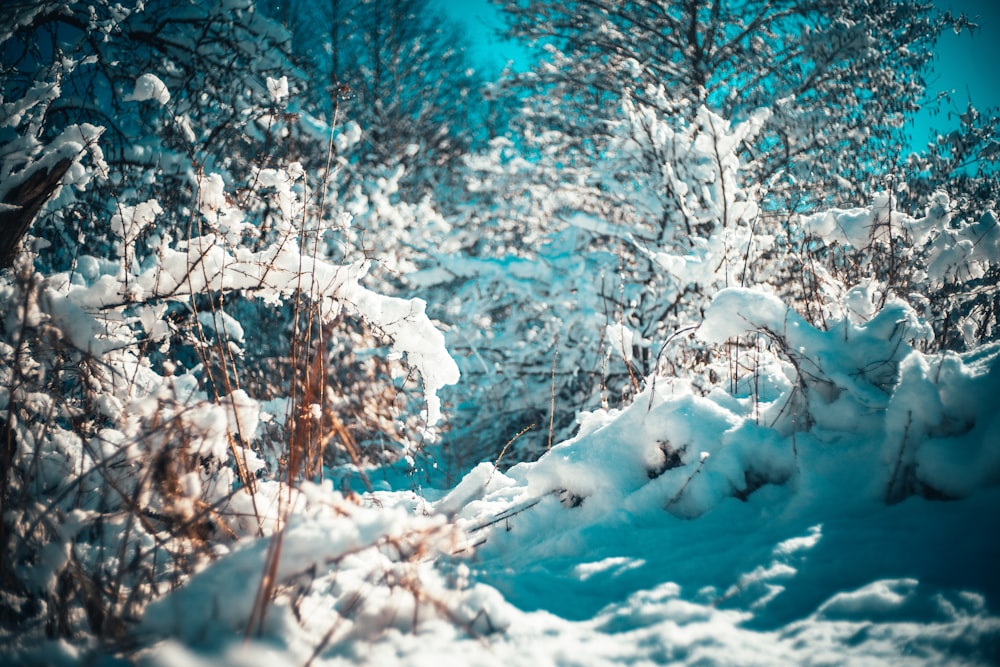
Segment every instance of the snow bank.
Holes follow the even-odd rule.
[[[766,329],[772,354],[795,360],[760,365],[773,389],[766,397],[717,391],[701,394],[674,378],[649,383],[627,408],[581,414],[577,434],[537,460],[502,471],[481,462],[447,493],[384,490],[349,498],[325,482],[291,491],[276,483],[261,484],[255,509],[243,493],[232,497],[232,507],[265,515],[267,537],[251,537],[253,524],[239,529],[246,538],[218,547],[217,560],[147,607],[136,637],[143,646],[141,664],[297,665],[408,664],[642,664],[796,665],[809,664],[985,664],[1000,651],[1000,587],[992,573],[1000,548],[994,508],[1000,500],[997,425],[992,399],[1000,385],[1000,345],[966,355],[926,355],[911,347],[924,331],[901,304],[890,304],[865,324],[842,323],[827,331],[815,330],[768,293],[730,289],[717,296],[698,335],[716,342]],[[261,408],[243,393],[234,393],[211,410],[184,417],[218,429],[253,429]],[[274,596],[262,616],[256,594],[267,571],[274,572]],[[54,645],[18,652],[65,662],[65,648]],[[794,395],[815,392],[817,399],[795,404],[811,418],[788,416]],[[404,318],[411,312],[393,301],[380,317]],[[206,479],[185,478],[184,485],[196,490]],[[53,549],[51,573],[66,555]]]

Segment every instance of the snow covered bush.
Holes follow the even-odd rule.
[[[970,31],[976,27],[967,18],[936,9],[933,3],[892,0],[855,0],[833,3],[822,0],[742,0],[738,4],[636,0],[623,9],[615,0],[501,0],[510,35],[535,48],[536,66],[507,83],[526,98],[519,124],[538,134],[557,129],[568,137],[558,156],[567,165],[600,158],[607,138],[605,123],[613,117],[625,87],[637,107],[648,107],[666,115],[689,115],[702,104],[735,123],[745,121],[761,108],[771,112],[743,155],[749,181],[769,188],[763,204],[767,210],[809,211],[817,206],[842,205],[863,196],[903,157],[906,116],[923,104],[934,44],[943,30]],[[665,107],[657,93],[661,86],[671,93]]]
[[[384,218],[409,214],[410,208],[387,201],[386,183],[376,183],[350,204],[326,197],[335,187],[331,164],[342,127],[288,113],[289,82],[274,69],[288,64],[274,44],[286,37],[280,27],[258,17],[247,1],[214,4],[206,14],[198,3],[150,5],[128,14],[99,3],[92,12],[58,2],[25,14],[5,36],[4,53],[26,43],[26,60],[3,72],[3,147],[0,152],[6,213],[20,214],[24,227],[9,245],[13,267],[0,276],[0,498],[5,512],[0,525],[0,628],[24,647],[45,638],[79,648],[121,649],[147,603],[179,585],[242,537],[281,535],[303,483],[323,477],[326,463],[351,463],[347,485],[371,459],[412,458],[442,417],[438,391],[459,376],[422,299],[387,296],[362,284],[373,262],[352,245],[352,213],[362,215],[377,202]],[[70,91],[89,85],[114,113],[114,128],[78,123],[58,127],[67,114],[91,118],[96,109],[70,105]],[[44,66],[31,43],[46,37],[81,57]],[[151,68],[123,81],[105,76],[112,58]],[[47,176],[39,198],[10,200],[37,173]],[[262,617],[274,594],[261,571],[261,596],[253,611]],[[309,147],[306,163],[280,156]],[[44,82],[26,87],[14,74]],[[231,68],[248,63],[239,78]]]
[[[535,427],[518,439],[515,457],[531,457],[572,432],[574,411],[625,404],[654,372],[689,378],[705,393],[718,386],[737,387],[754,367],[757,342],[736,339],[715,348],[691,337],[713,295],[727,287],[763,286],[824,331],[847,321],[862,325],[892,302],[907,301],[934,332],[921,338],[922,350],[965,349],[996,339],[998,235],[995,213],[985,207],[977,223],[953,215],[951,199],[940,190],[919,218],[897,210],[898,192],[876,194],[868,208],[834,209],[803,216],[766,207],[766,184],[745,185],[744,155],[771,113],[762,109],[741,123],[731,123],[703,106],[675,116],[661,112],[679,106],[660,91],[643,93],[653,103],[638,105],[625,94],[619,116],[606,122],[602,153],[588,163],[562,164],[557,147],[573,140],[554,133],[535,137],[523,156],[509,140],[497,140],[487,154],[471,160],[470,185],[492,213],[469,212],[470,223],[494,243],[466,243],[463,256],[440,253],[438,266],[408,276],[421,289],[440,284],[454,293],[434,300],[444,306],[442,320],[477,321],[477,329],[456,331],[450,343],[485,401],[458,395],[453,449],[462,450],[465,427],[478,432],[483,405],[493,406],[485,428],[495,429],[494,451],[473,452],[473,458],[498,455],[502,444],[526,427]]]
[[[821,322],[832,315],[843,317],[845,311],[832,312],[828,301],[842,299],[848,290],[852,294],[849,308],[853,317],[864,319],[892,298],[907,298],[934,330],[934,340],[927,343],[931,349],[967,350],[998,338],[1000,309],[995,287],[1000,276],[1000,228],[995,212],[986,204],[976,220],[954,213],[955,206],[945,190],[935,192],[922,216],[917,217],[897,210],[897,197],[891,193],[878,194],[869,208],[835,209],[803,218],[800,229],[805,236],[801,260],[817,286],[813,304],[819,307],[813,315]]]
[[[62,72],[59,86],[46,88],[61,97],[50,114],[47,105],[37,105],[37,124],[20,123],[24,136],[60,133],[62,122],[101,124],[105,128],[94,168],[108,177],[91,181],[72,203],[63,187],[63,199],[36,217],[34,234],[45,239],[36,262],[41,269],[74,273],[77,257],[103,257],[127,247],[126,263],[137,266],[153,260],[159,245],[218,228],[258,251],[288,234],[292,190],[301,189],[301,213],[329,220],[307,240],[342,265],[372,256],[378,287],[388,288],[380,267],[396,271],[410,260],[402,243],[398,250],[383,240],[403,230],[431,229],[435,214],[429,205],[411,206],[397,197],[399,170],[356,180],[350,168],[350,156],[364,135],[356,123],[345,123],[335,109],[327,121],[302,112],[296,91],[308,85],[302,72],[292,66],[288,31],[259,14],[251,1],[239,0],[214,3],[152,2],[125,13],[104,2],[87,9],[74,3],[41,5],[12,30],[5,47],[11,54],[23,53],[4,80],[6,97],[20,95],[28,77],[47,81],[52,70]],[[303,334],[295,329],[292,303],[279,308],[235,302],[228,316],[259,321],[275,335],[242,348],[246,356],[244,387],[263,399],[285,394],[297,370],[335,352],[291,343]],[[344,397],[368,395],[368,404],[341,405],[359,426],[357,437],[372,431],[366,413],[401,414],[391,402],[414,392],[400,386],[385,394],[367,391],[375,374],[388,385],[407,371],[398,361],[370,351],[351,374],[346,364],[339,378]],[[337,318],[322,339],[351,338],[371,351],[382,347],[379,335],[346,318]],[[34,44],[51,39],[73,57],[48,63]],[[135,220],[112,228],[89,224],[94,210],[103,210],[108,220],[127,219],[138,204]],[[190,363],[201,361],[194,347],[202,343],[194,335],[172,354]],[[238,232],[224,207],[233,203],[256,223]],[[194,325],[195,313],[182,314],[173,308],[167,315],[182,329]],[[205,375],[221,382],[226,364],[210,358]],[[397,457],[400,448],[383,441],[369,448],[381,457],[388,448]],[[159,207],[154,225],[143,222],[147,207]],[[400,436],[411,441],[419,438],[420,427],[413,425]],[[66,100],[86,99],[89,94],[99,105],[69,105]],[[62,156],[50,150],[40,168]],[[386,230],[373,246],[371,229]],[[211,339],[216,328],[197,322]],[[78,166],[76,179],[90,176]],[[342,202],[335,212],[325,202]],[[107,39],[91,40],[93,34],[107,34]],[[341,440],[355,438],[347,430]],[[203,301],[196,308],[214,307]]]
[[[103,622],[127,623],[146,600],[160,591],[164,576],[176,578],[193,567],[182,562],[210,554],[213,543],[241,535],[271,533],[284,517],[277,510],[279,480],[295,483],[319,475],[338,406],[336,394],[325,379],[326,364],[305,365],[284,395],[263,403],[240,386],[243,349],[255,340],[232,314],[248,299],[274,308],[294,304],[294,322],[307,350],[314,332],[346,313],[370,323],[419,374],[426,404],[425,423],[432,426],[439,419],[438,389],[459,377],[439,334],[424,313],[424,302],[380,295],[361,285],[367,262],[337,265],[318,256],[301,221],[301,202],[291,195],[282,233],[257,251],[243,243],[244,232],[257,237],[256,225],[223,199],[201,200],[206,233],[183,239],[161,238],[151,256],[138,263],[133,244],[145,226],[154,228],[159,207],[154,200],[124,209],[109,225],[120,240],[117,256],[105,259],[81,254],[73,272],[40,274],[25,253],[4,283],[3,374],[0,390],[6,429],[5,507],[10,508],[4,553],[11,570],[32,565],[34,588],[10,592],[22,607],[20,622],[57,623],[52,613],[69,613],[72,594],[101,616],[89,619],[89,632],[102,636]],[[83,589],[69,591],[55,588],[66,567],[81,567]],[[74,516],[74,531],[89,530],[83,539],[65,532],[65,516]],[[74,637],[83,630],[75,620],[56,634]],[[276,170],[272,177],[294,182],[293,170]],[[184,559],[179,565],[164,561],[163,550]],[[100,582],[109,576],[118,582],[111,593]],[[106,531],[108,514],[122,518]],[[100,555],[87,554],[93,543],[100,544]],[[189,540],[206,546],[190,553]],[[45,557],[55,546],[63,556]],[[120,553],[115,567],[107,553]]]
[[[756,289],[732,288],[721,291],[711,302],[695,335],[708,345],[720,345],[737,337],[759,336],[760,340],[749,376],[732,391],[721,386],[706,394],[697,390],[689,378],[663,373],[653,377],[627,407],[581,413],[577,434],[554,447],[538,461],[520,463],[501,473],[490,463],[479,464],[437,507],[473,518],[488,510],[504,518],[507,531],[473,523],[473,532],[489,529],[484,542],[519,542],[550,521],[613,526],[625,516],[644,516],[655,508],[683,518],[697,518],[735,499],[746,502],[763,487],[789,485],[788,493],[857,494],[861,503],[896,503],[916,493],[930,499],[961,498],[1000,484],[1000,458],[995,444],[999,422],[990,405],[1000,377],[1000,347],[992,343],[964,356],[951,352],[925,354],[915,347],[932,333],[905,302],[892,302],[863,324],[842,320],[828,330],[816,329],[774,295]],[[828,473],[837,480],[819,482]]]
[[[454,295],[435,300],[444,306],[443,321],[475,319],[478,327],[457,332],[449,343],[463,360],[463,372],[485,398],[462,399],[477,420],[484,406],[496,406],[498,419],[486,419],[499,444],[532,423],[536,428],[518,441],[526,457],[551,444],[550,425],[558,437],[570,434],[575,411],[623,404],[659,363],[673,362],[677,373],[702,365],[701,353],[674,346],[664,353],[656,346],[677,331],[694,326],[710,296],[718,289],[760,281],[767,267],[757,259],[771,248],[771,239],[758,231],[760,213],[754,189],[739,186],[739,147],[757,132],[768,113],[764,110],[744,123],[731,124],[702,106],[690,120],[663,116],[650,107],[637,107],[625,95],[619,117],[609,123],[605,155],[588,167],[557,167],[545,161],[545,144],[536,146],[541,162],[530,167],[517,157],[506,158],[501,141],[484,160],[474,162],[476,187],[497,194],[525,168],[547,175],[497,204],[493,222],[476,227],[498,243],[493,248],[470,246],[464,255],[438,254],[438,265],[406,277],[415,286],[443,285]],[[465,405],[457,406],[454,439],[460,445]]]

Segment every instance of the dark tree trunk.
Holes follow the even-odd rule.
[[[62,178],[73,162],[67,158],[58,162],[50,169],[39,169],[27,177],[24,181],[7,192],[3,199],[4,204],[19,206],[17,209],[0,211],[0,270],[8,268],[12,265],[20,246],[21,240],[27,232],[40,209],[52,196],[58,187]]]

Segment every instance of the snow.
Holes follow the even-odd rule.
[[[229,340],[237,344],[241,344],[244,342],[245,330],[238,320],[220,309],[213,312],[207,312],[203,311],[198,313],[198,319],[201,325],[224,336]]]
[[[207,217],[211,218],[212,214],[226,208],[225,194],[224,191],[225,185],[221,175],[214,173],[206,175],[200,182],[199,203],[199,210]]]
[[[352,120],[330,125],[294,106],[303,82],[276,57],[233,86],[237,99],[204,96],[208,112],[179,80],[177,62],[138,76],[125,100],[179,106],[117,109],[123,135],[149,124],[152,134],[116,147],[116,155],[144,166],[111,176],[100,147],[103,129],[86,123],[38,131],[47,108],[65,94],[58,82],[33,81],[0,107],[2,195],[63,159],[71,164],[44,217],[52,238],[34,239],[0,277],[0,437],[4,495],[21,503],[3,516],[5,566],[0,644],[3,664],[252,665],[979,665],[1000,663],[1000,415],[1000,343],[989,327],[1000,253],[1000,226],[991,210],[965,220],[942,189],[916,215],[897,210],[896,193],[875,191],[867,201],[776,223],[761,194],[770,184],[744,184],[741,161],[755,159],[751,142],[772,119],[766,108],[730,120],[705,107],[678,108],[663,86],[628,95],[601,125],[601,155],[586,173],[564,161],[561,132],[541,127],[493,142],[487,155],[467,157],[480,171],[461,175],[470,200],[441,215],[432,195],[407,203],[404,163],[421,165],[421,143],[401,142],[398,158],[362,175],[357,150],[374,133]],[[543,437],[557,410],[575,414],[576,424],[551,428],[544,446],[520,456],[495,436],[522,407]],[[65,208],[61,200],[110,175],[114,201]],[[968,352],[935,347],[943,319],[967,335]],[[392,465],[357,456],[362,446],[403,452]],[[227,148],[268,147],[261,155],[209,154],[216,139]],[[374,362],[359,372],[336,367],[339,352]],[[459,413],[474,414],[473,427],[439,438]],[[806,261],[815,287],[787,286]],[[253,14],[249,0],[225,0],[220,10]],[[620,70],[636,78],[647,65],[628,59]],[[237,121],[216,136],[213,112]],[[379,431],[354,443],[356,421]],[[9,629],[17,614],[31,615],[33,627]],[[333,151],[327,165],[310,153],[315,144]],[[568,181],[554,188],[525,176]],[[262,24],[258,37],[284,33]],[[380,400],[353,402],[370,389]]]
[[[897,380],[874,419],[803,431],[760,422],[752,405],[721,393],[704,397],[681,390],[645,390],[626,409],[602,411],[584,417],[577,436],[556,446],[539,460],[500,471],[487,461],[476,466],[449,492],[376,491],[352,505],[328,486],[307,485],[302,506],[283,531],[279,578],[293,586],[270,609],[262,633],[246,645],[242,639],[269,539],[246,539],[183,587],[148,607],[142,626],[151,645],[143,664],[162,666],[196,664],[283,664],[406,664],[547,665],[670,664],[783,665],[836,664],[973,665],[992,662],[1000,649],[1000,583],[993,566],[1000,557],[1000,537],[995,510],[1000,497],[996,417],[991,403],[1000,377],[1000,345],[969,355],[924,355],[903,342]],[[863,350],[879,349],[887,331],[878,324],[885,311],[846,336],[811,329],[771,295],[736,289],[716,297],[701,335],[721,339],[761,325],[785,332],[791,346],[825,370]],[[896,504],[884,502],[892,470],[879,452],[897,442],[904,412],[912,418],[907,434],[919,477],[955,498],[948,503],[911,496]],[[787,388],[770,402],[786,403],[796,384],[774,382]],[[818,401],[807,408],[818,413],[835,408]],[[817,413],[816,423],[838,423]],[[899,307],[885,309],[899,322]]]
[[[632,361],[633,351],[633,345],[635,342],[635,332],[620,322],[607,325],[605,332],[605,336],[608,344],[608,354],[614,353],[627,362]]]
[[[370,645],[352,641],[352,620],[327,619],[343,643],[322,656],[316,664],[532,664],[558,665],[663,664],[790,665],[817,664],[984,664],[995,651],[1000,624],[979,594],[919,583],[914,577],[879,578],[855,586],[838,574],[853,568],[853,581],[877,574],[865,553],[891,546],[886,560],[897,558],[900,570],[913,563],[891,539],[900,535],[891,529],[887,538],[866,543],[863,550],[822,551],[822,540],[840,541],[842,548],[857,541],[851,534],[860,527],[847,520],[809,548],[799,561],[740,576],[738,567],[764,552],[760,547],[788,530],[788,521],[776,521],[762,508],[735,504],[705,527],[688,526],[677,541],[662,534],[678,527],[670,523],[617,527],[617,531],[631,530],[628,540],[614,539],[609,527],[592,526],[589,542],[600,555],[641,545],[651,562],[626,555],[579,562],[580,556],[533,550],[531,565],[512,548],[502,571],[504,597],[492,587],[476,585],[463,592],[461,602],[426,580],[424,594],[486,612],[464,630],[430,616],[412,632],[395,628],[383,629]],[[230,634],[223,618],[238,626],[245,618],[229,616],[239,606],[237,582],[207,572],[198,597],[179,608],[171,618],[186,620],[170,634],[175,636],[150,653],[147,665],[198,664],[206,654],[223,665],[299,664],[308,659],[319,632],[295,634],[279,627],[247,646],[236,637],[219,645],[219,638]],[[383,599],[373,585],[366,600],[373,606],[388,602],[387,613],[400,619],[409,618],[404,600]],[[342,527],[315,533],[311,558],[330,552]],[[560,525],[549,525],[549,535],[528,532],[529,546],[542,543],[574,521],[571,509],[561,508]],[[746,611],[737,596],[765,597],[764,582],[783,587],[765,606]],[[722,597],[718,587],[694,589],[700,582],[734,580],[738,590]],[[302,605],[311,621],[325,615],[318,599]],[[340,578],[352,580],[360,565],[343,563]],[[201,609],[227,610],[205,626]],[[989,503],[962,507],[982,518]],[[823,572],[833,564],[838,581],[824,582]],[[212,604],[207,591],[215,590],[225,604]],[[702,548],[702,558],[690,558],[694,548]],[[715,532],[726,525],[732,528],[723,536]],[[230,568],[249,576],[256,570]],[[918,542],[923,547],[933,546],[930,538]],[[786,620],[768,619],[768,611]],[[670,578],[693,582],[681,586]],[[915,520],[922,508],[908,513]]]
[[[154,100],[163,106],[168,103],[170,99],[170,93],[163,81],[155,75],[151,73],[144,73],[137,78],[135,82],[133,92],[125,97],[125,101],[143,101]]]
[[[277,79],[271,77],[267,77],[266,82],[267,90],[272,102],[279,104],[286,100],[289,94],[288,81],[287,76],[283,76]]]

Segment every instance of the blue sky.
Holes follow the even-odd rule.
[[[479,61],[479,66],[489,74],[491,70],[500,71],[508,60],[513,60],[518,64],[524,64],[525,57],[522,49],[515,43],[503,40],[495,33],[504,26],[500,11],[487,0],[436,0],[452,18],[462,23],[467,27],[473,58]]]
[[[947,33],[939,40],[938,57],[934,64],[936,72],[931,78],[929,93],[932,97],[942,90],[954,91],[954,102],[941,110],[945,114],[951,112],[963,113],[969,101],[981,111],[989,107],[1000,107],[1000,2],[996,0],[935,0],[941,10],[949,9],[954,13],[965,13],[980,23],[980,29],[975,35]],[[486,0],[437,0],[453,18],[462,22],[468,27],[473,55],[487,75],[499,71],[507,60],[514,59],[516,64],[524,64],[524,55],[517,45],[503,40],[496,35],[495,30],[503,25],[497,9]],[[926,145],[932,125],[942,130],[953,125],[944,114],[933,118],[929,113],[920,113],[914,122],[912,133],[914,148]]]
[[[981,25],[979,30],[972,36],[965,32],[959,36],[950,31],[943,35],[938,43],[938,58],[934,64],[936,75],[931,79],[929,90],[932,96],[940,91],[954,91],[954,102],[941,111],[964,112],[969,102],[981,111],[991,107],[1000,107],[1000,8],[998,0],[937,0],[936,4],[941,9],[949,9],[954,13],[964,13]],[[946,116],[931,117],[923,112],[915,121],[913,134],[915,146],[921,146],[926,142],[931,126],[951,126]]]

